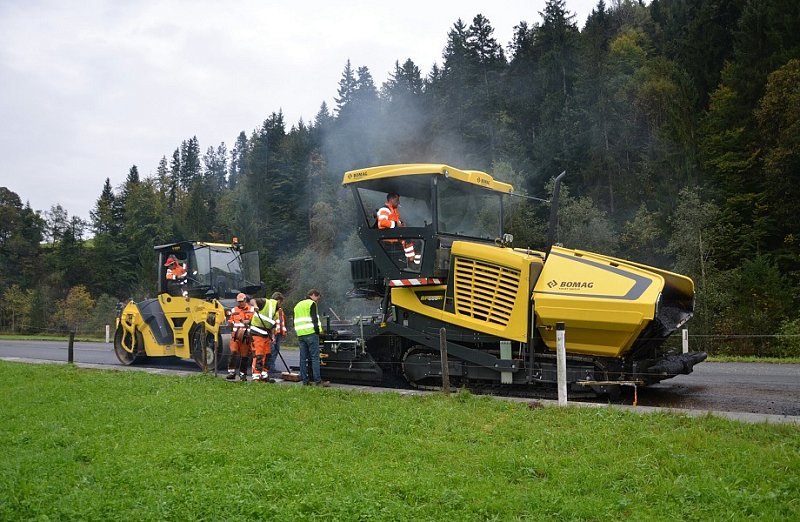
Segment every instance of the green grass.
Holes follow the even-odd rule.
[[[3,396],[0,429],[0,520],[409,520],[673,520],[800,519],[800,428],[792,425],[752,425],[711,417],[697,419],[669,414],[642,415],[611,409],[533,407],[468,394],[409,396],[296,386],[230,383],[207,376],[175,377],[138,372],[83,370],[68,366],[0,362],[0,392]]]

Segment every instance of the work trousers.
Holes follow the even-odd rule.
[[[311,334],[298,337],[300,356],[300,376],[303,383],[305,384],[309,383],[308,366],[308,360],[311,360],[312,372],[312,381],[316,383],[321,383],[320,368],[320,357],[319,334]]]
[[[266,336],[253,335],[253,341],[255,353],[255,363],[253,376],[256,372],[260,373],[266,369],[264,364],[271,351],[271,338]]]

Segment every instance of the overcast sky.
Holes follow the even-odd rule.
[[[347,59],[354,68],[367,65],[378,87],[386,80],[396,61],[412,60],[426,76],[434,63],[441,64],[448,31],[460,17],[468,26],[477,13],[486,16],[495,30],[494,36],[505,50],[519,21],[538,23],[546,0],[445,1],[411,0],[394,3],[375,1],[252,1],[0,0],[0,186],[8,187],[36,210],[45,211],[60,203],[69,213],[87,219],[108,176],[115,189],[124,181],[131,165],[136,164],[142,176],[153,174],[162,155],[169,158],[181,141],[197,135],[202,152],[224,141],[230,151],[240,130],[249,134],[272,113],[282,109],[288,128],[300,120],[312,121],[323,100],[331,107]],[[566,0],[580,29],[598,0]]]

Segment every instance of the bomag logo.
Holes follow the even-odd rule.
[[[358,172],[355,172],[348,174],[348,179],[352,179],[353,180],[362,178],[368,176],[368,172],[366,171],[362,171]]]
[[[438,295],[425,295],[419,297],[420,301],[435,301],[442,300],[444,296]]]
[[[567,290],[576,290],[588,288],[593,288],[594,282],[580,281],[561,281],[558,289]]]

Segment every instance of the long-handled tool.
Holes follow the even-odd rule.
[[[301,379],[300,374],[296,372],[292,372],[290,368],[286,362],[283,356],[279,350],[278,355],[286,368],[287,371],[281,373],[281,378],[284,380],[294,382],[299,382]]]

